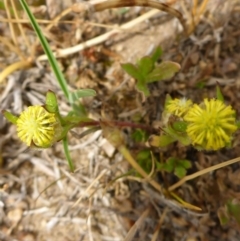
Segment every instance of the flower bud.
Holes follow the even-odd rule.
[[[55,113],[51,113],[47,111],[44,107],[40,106],[31,106],[24,110],[20,115],[16,122],[17,128],[17,133],[20,140],[24,142],[28,146],[34,146],[42,148],[46,148],[50,146],[60,139],[62,133],[62,129],[60,122]]]

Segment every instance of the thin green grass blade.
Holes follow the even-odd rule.
[[[19,0],[22,6],[22,7],[27,14],[34,29],[38,37],[47,56],[54,73],[59,84],[67,99],[69,100],[69,96],[70,94],[68,88],[67,83],[59,67],[55,57],[54,56],[46,39],[42,33],[42,32],[39,26],[29,8],[25,0]]]
[[[73,162],[70,155],[68,145],[68,141],[66,136],[64,139],[63,137],[62,143],[63,141],[64,152],[69,165],[70,171],[73,172],[74,172],[74,167]]]

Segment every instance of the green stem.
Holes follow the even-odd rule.
[[[48,57],[48,60],[50,64],[58,82],[67,99],[69,100],[70,93],[69,92],[67,83],[60,69],[57,61],[52,52],[50,47],[37,22],[34,16],[30,10],[25,0],[19,0],[22,6],[22,7],[28,16],[33,27],[39,39],[44,50],[44,51]]]
[[[74,167],[73,162],[70,155],[68,145],[67,135],[64,139],[63,137],[62,143],[63,141],[64,152],[68,162],[69,166],[71,172],[74,172]]]

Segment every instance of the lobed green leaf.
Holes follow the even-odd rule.
[[[156,63],[158,59],[162,56],[163,52],[161,48],[159,47],[157,47],[151,56],[151,58],[154,64],[155,63]]]
[[[70,103],[73,103],[80,98],[87,97],[91,97],[96,96],[96,91],[92,89],[79,89],[75,91],[70,93],[69,98]]]
[[[124,70],[131,76],[141,82],[144,82],[144,77],[141,73],[136,66],[130,63],[125,63],[127,64],[123,64],[121,65]]]
[[[170,61],[165,61],[160,64],[150,73],[146,76],[147,82],[148,83],[154,82],[157,81],[165,80],[173,77],[177,71],[178,72],[180,69],[180,65],[177,63]]]
[[[138,64],[138,69],[144,77],[148,75],[154,68],[154,63],[150,57],[146,56],[142,58],[141,58]]]

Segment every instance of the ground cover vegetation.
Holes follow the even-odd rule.
[[[239,161],[238,140],[239,119],[237,99],[238,95],[239,33],[235,28],[240,7],[237,0],[230,3],[215,2],[208,0],[188,2],[184,1],[109,1],[72,3],[64,10],[54,13],[57,7],[48,2],[34,2],[35,7],[30,8],[24,0],[17,4],[13,1],[2,1],[0,6],[6,18],[2,18],[4,35],[0,38],[2,46],[9,47],[2,58],[6,58],[0,77],[2,85],[2,132],[2,175],[1,182],[2,222],[1,239],[6,240],[60,240],[130,240],[238,240],[240,208],[238,186]],[[138,35],[146,36],[146,25],[140,31],[131,28],[143,21],[152,28],[152,39],[156,39],[157,27],[154,22],[165,17],[171,15],[171,28],[179,29],[171,33],[171,43],[162,41],[142,43]],[[43,20],[40,6],[48,6],[49,15],[52,20]],[[127,37],[117,40],[118,46],[114,50],[113,35],[120,35],[124,30]],[[89,21],[87,15],[94,15],[104,23],[98,24]],[[109,21],[127,22],[117,27],[109,25]],[[157,17],[151,22],[150,18],[160,11],[164,13],[163,17]],[[120,54],[126,45],[130,50],[124,58]],[[104,34],[99,28],[113,28]],[[136,37],[139,45],[132,45],[131,40]],[[130,56],[133,51],[137,52],[135,60]],[[144,49],[145,54],[140,54],[137,48]],[[165,25],[160,34],[169,29]],[[6,40],[8,35],[12,37],[11,41]],[[48,24],[44,28],[38,24]],[[25,44],[18,43],[21,38]],[[102,48],[95,47],[102,43]],[[79,223],[84,224],[79,230]],[[74,38],[69,40],[70,33]],[[216,7],[221,13],[217,14]]]

